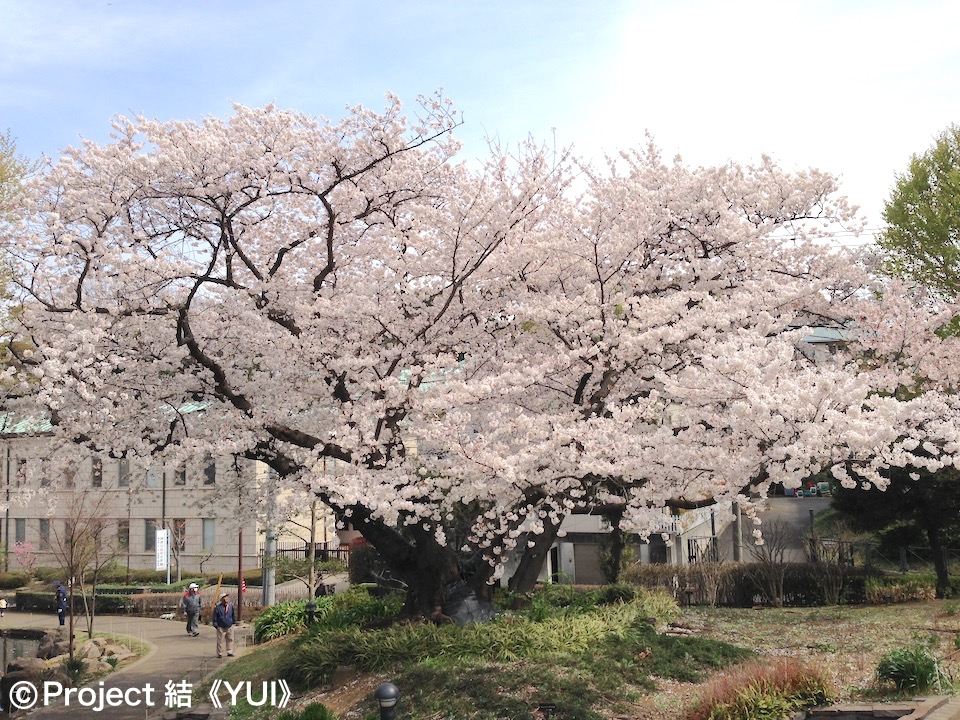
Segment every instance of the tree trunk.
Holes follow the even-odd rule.
[[[556,539],[560,524],[554,524],[545,519],[543,533],[532,536],[532,547],[528,544],[524,551],[517,569],[508,584],[509,589],[515,592],[523,594],[533,591],[549,551]]]
[[[615,518],[611,518],[612,523],[612,527],[610,539],[611,547],[610,545],[611,558],[610,562],[609,575],[606,579],[611,584],[617,583],[622,569],[623,557],[625,546],[625,538],[620,526],[621,515]]]
[[[934,527],[927,527],[927,533],[933,557],[933,561],[937,579],[936,588],[936,597],[940,599],[947,597],[949,590],[949,571],[943,547],[941,541],[939,529]]]
[[[410,617],[422,617],[434,622],[445,622],[449,619],[442,612],[445,587],[462,579],[456,553],[449,545],[439,545],[434,532],[425,530],[419,526],[412,526],[406,530],[410,539],[378,520],[371,519],[368,509],[354,506],[351,521],[364,537],[377,551],[393,575],[407,585],[407,596],[403,613]]]

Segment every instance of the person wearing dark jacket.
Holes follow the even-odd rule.
[[[234,656],[234,628],[235,620],[233,604],[229,600],[228,593],[223,593],[214,609],[212,622],[217,634],[216,645],[217,657],[222,659],[224,648],[228,656]]]
[[[68,607],[68,603],[66,589],[62,584],[58,584],[56,592],[55,601],[59,621],[59,625],[64,626],[66,613]]]

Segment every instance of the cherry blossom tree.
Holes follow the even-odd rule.
[[[793,485],[831,463],[865,459],[894,444],[907,417],[900,401],[874,402],[872,378],[846,353],[815,365],[800,349],[809,324],[843,323],[853,315],[867,278],[849,257],[816,244],[824,225],[853,220],[830,175],[786,172],[766,158],[756,165],[697,168],[663,161],[653,147],[627,153],[598,170],[526,142],[511,153],[495,147],[481,166],[455,162],[457,114],[443,98],[424,100],[412,121],[393,98],[382,114],[356,107],[338,124],[272,108],[235,108],[232,118],[192,123],[117,118],[113,142],[72,149],[30,185],[25,218],[8,239],[20,267],[24,328],[36,352],[37,403],[50,414],[58,462],[69,463],[76,444],[141,461],[192,466],[191,460],[228,456],[265,462],[279,482],[258,487],[264,509],[283,487],[296,489],[304,507],[318,497],[359,530],[410,589],[408,610],[439,619],[444,589],[462,576],[458,550],[482,559],[469,578],[476,588],[499,576],[504,556],[519,545],[522,558],[512,587],[529,589],[567,513],[592,504],[615,506],[626,529],[655,533],[664,507],[697,507],[779,482]]]

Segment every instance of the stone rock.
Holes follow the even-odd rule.
[[[13,709],[11,705],[9,696],[10,690],[17,682],[24,681],[36,682],[36,676],[30,673],[22,671],[9,672],[0,678],[0,707],[9,714]]]
[[[27,672],[33,675],[38,675],[50,667],[49,662],[41,658],[20,657],[13,660],[8,666],[8,672],[19,672],[17,671]]]
[[[101,674],[109,672],[113,669],[111,665],[97,657],[92,658],[84,658],[83,661],[84,671],[88,674]]]
[[[99,658],[101,654],[101,647],[93,640],[88,640],[74,650],[74,656],[85,659],[92,659]]]
[[[69,638],[68,633],[63,630],[58,630],[44,634],[40,641],[37,656],[43,658],[49,658],[63,653],[57,652],[56,647],[58,643],[66,643]]]
[[[102,655],[104,657],[108,657],[132,654],[132,651],[125,644],[109,644],[103,648]]]

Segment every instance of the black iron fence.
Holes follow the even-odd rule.
[[[318,561],[339,560],[349,567],[349,546],[334,546],[330,543],[315,543],[315,556]],[[294,559],[306,559],[309,555],[310,544],[302,541],[276,541],[276,556]],[[259,547],[259,566],[262,567],[265,550],[265,543],[261,543]]]
[[[720,556],[718,538],[715,536],[708,536],[692,537],[687,539],[688,559],[688,563],[713,562],[719,562]]]
[[[852,541],[818,537],[809,539],[808,554],[809,559],[825,559],[851,567],[873,568],[893,572],[934,572],[935,565],[934,550],[927,547],[910,547],[886,548],[877,543],[866,541]],[[945,548],[940,551],[950,574],[960,574],[960,549]]]

